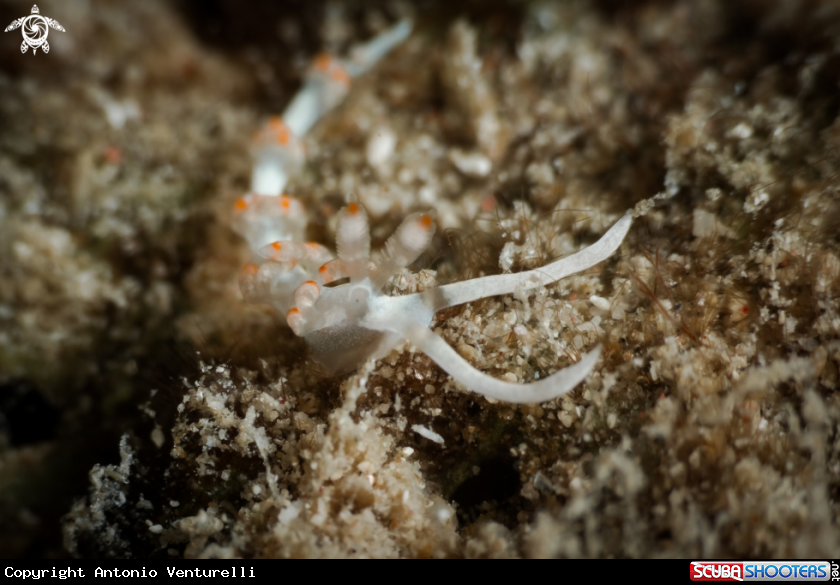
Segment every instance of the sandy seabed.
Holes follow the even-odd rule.
[[[49,32],[50,53],[20,54],[18,31],[0,37],[0,549],[9,556],[154,557],[840,557],[837,498],[840,488],[838,376],[840,345],[840,4],[812,1],[592,2],[307,2],[237,8],[236,2],[45,2],[39,8],[66,28]],[[307,163],[286,188],[307,206],[307,238],[332,247],[338,210],[353,192],[369,211],[375,250],[411,211],[434,209],[439,230],[427,254],[389,284],[396,295],[476,276],[536,268],[591,244],[629,208],[645,208],[618,253],[598,266],[541,290],[490,299],[440,312],[433,326],[466,360],[495,377],[522,383],[543,378],[601,343],[605,351],[597,370],[573,392],[552,402],[519,407],[469,393],[408,344],[350,374],[329,378],[307,355],[306,346],[270,308],[243,303],[236,280],[251,251],[230,227],[233,202],[249,188],[251,134],[294,95],[308,63],[319,50],[338,53],[413,14],[415,33],[352,86],[348,97],[305,137]],[[29,3],[0,3],[0,23],[29,14]]]

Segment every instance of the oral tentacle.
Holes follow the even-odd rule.
[[[496,275],[459,282],[439,287],[434,294],[426,294],[436,311],[446,308],[488,297],[514,293],[518,290],[526,290],[545,286],[589,268],[607,259],[617,250],[627,233],[632,223],[632,216],[628,213],[620,219],[596,242],[583,250],[539,268],[521,273]]]
[[[598,361],[601,351],[600,346],[588,353],[584,354],[577,363],[558,371],[544,379],[527,384],[505,382],[479,371],[463,358],[444,340],[428,328],[412,325],[401,332],[409,341],[425,353],[453,378],[470,390],[487,397],[511,403],[536,403],[552,400],[572,390],[589,375]]]

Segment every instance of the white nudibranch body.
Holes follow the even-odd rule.
[[[272,117],[254,137],[252,148],[252,155],[255,162],[252,174],[251,192],[258,195],[277,196],[281,194],[291,175],[300,168],[304,160],[304,151],[301,139],[321,117],[341,102],[348,93],[352,79],[366,72],[380,59],[409,35],[413,26],[411,20],[405,19],[368,42],[351,49],[349,58],[341,59],[325,54],[318,55],[308,70],[301,88],[293,98],[281,116]]]
[[[271,118],[254,137],[252,151],[254,162],[251,191],[235,203],[233,226],[248,242],[258,261],[243,268],[240,282],[242,294],[248,301],[270,304],[286,315],[287,322],[296,334],[305,338],[316,361],[331,373],[353,370],[369,359],[381,359],[405,339],[411,342],[466,388],[491,398],[518,404],[550,400],[571,390],[591,372],[600,356],[600,347],[582,356],[577,363],[534,383],[520,384],[501,381],[477,370],[429,328],[437,311],[475,300],[545,286],[595,265],[612,255],[622,242],[633,220],[629,213],[617,221],[598,242],[579,252],[532,271],[479,278],[402,296],[388,296],[382,292],[389,278],[418,258],[430,243],[436,227],[429,214],[412,213],[389,239],[378,265],[370,261],[370,230],[365,209],[355,201],[339,212],[336,236],[337,259],[322,244],[302,242],[306,218],[301,202],[281,193],[292,174],[304,163],[305,155],[301,137],[347,94],[351,79],[365,72],[410,33],[412,24],[407,19],[350,52],[350,58],[341,60],[322,55],[315,60],[303,85],[281,116]],[[347,283],[327,287],[323,286],[345,278]]]
[[[296,334],[305,338],[315,359],[330,372],[348,371],[371,359],[381,359],[405,338],[424,352],[452,377],[471,390],[491,398],[516,403],[540,402],[553,399],[571,390],[591,372],[600,356],[600,347],[584,355],[577,363],[537,382],[522,384],[505,382],[478,371],[430,328],[436,311],[479,299],[544,286],[593,266],[611,256],[622,242],[632,222],[631,214],[624,215],[594,244],[572,255],[531,271],[478,278],[403,296],[388,296],[381,291],[389,278],[418,257],[430,243],[435,227],[429,214],[410,215],[386,243],[383,259],[376,265],[369,260],[370,240],[367,215],[361,205],[352,203],[338,214],[337,239],[338,258],[334,258],[320,245],[295,242],[276,242],[259,249],[264,261],[261,266],[250,265],[242,274],[242,290],[245,297],[256,302],[267,302],[286,313],[288,324]],[[331,287],[323,287],[327,283],[349,277],[349,282]]]

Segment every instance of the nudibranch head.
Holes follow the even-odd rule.
[[[380,359],[403,340],[408,340],[428,355],[455,379],[474,391],[490,397],[511,402],[537,402],[552,399],[570,390],[588,375],[600,356],[600,348],[584,355],[576,364],[532,384],[518,384],[501,381],[478,371],[429,328],[435,313],[441,309],[483,298],[547,285],[597,264],[610,256],[622,242],[632,222],[631,214],[624,215],[597,243],[575,254],[531,271],[478,278],[408,295],[392,297],[381,290],[390,277],[416,260],[430,243],[436,229],[431,214],[416,213],[409,216],[388,240],[378,264],[370,261],[370,239],[368,218],[363,206],[354,202],[339,212],[336,233],[337,259],[319,244],[290,241],[276,241],[261,247],[258,254],[265,260],[261,266],[249,266],[243,271],[241,283],[244,297],[257,302],[268,302],[286,315],[287,322],[296,334],[305,338],[315,359],[329,372],[341,372],[357,367],[369,359]]]

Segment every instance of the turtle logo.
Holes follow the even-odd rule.
[[[21,45],[21,52],[25,53],[30,46],[33,50],[33,56],[39,47],[45,53],[49,53],[49,46],[47,39],[49,27],[62,32],[66,31],[56,20],[40,15],[37,5],[33,5],[30,16],[17,19],[7,26],[4,32],[14,30],[22,26],[23,41]]]

